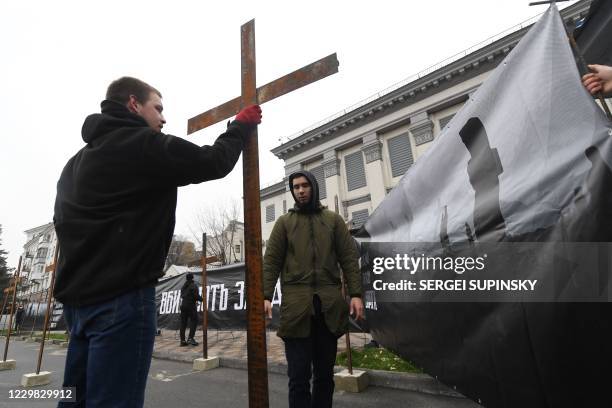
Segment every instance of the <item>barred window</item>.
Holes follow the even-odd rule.
[[[270,205],[266,206],[266,224],[275,220],[275,207],[273,203],[272,205]]]
[[[47,248],[39,248],[37,252],[36,258],[43,258],[47,257]]]
[[[408,133],[406,133],[392,138],[388,139],[388,148],[391,165],[392,177],[402,176],[414,162],[410,141]]]
[[[345,157],[345,165],[347,177],[347,187],[349,191],[351,191],[363,187],[367,186],[366,179],[365,170],[363,156],[362,152],[360,151],[350,154]]]
[[[326,197],[326,187],[324,173],[324,168],[322,165],[317,167],[310,170],[310,172],[314,175],[316,180],[319,187],[319,198],[321,199],[325,199]]]
[[[369,214],[369,213],[368,209],[362,209],[364,210],[360,210],[353,212],[352,213],[352,218],[351,225],[352,223],[352,228],[358,228],[362,226],[368,218]]]
[[[446,126],[451,121],[454,116],[454,114],[452,114],[450,115],[440,119],[439,122],[440,126],[440,130],[443,130]]]

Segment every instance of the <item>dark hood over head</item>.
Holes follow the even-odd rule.
[[[294,199],[295,203],[295,208],[301,211],[308,211],[312,212],[320,210],[322,207],[319,201],[319,189],[317,181],[313,174],[308,171],[304,170],[300,170],[291,174],[289,177],[289,188]],[[292,184],[293,179],[301,176],[307,177],[312,189],[311,199],[305,206],[300,206],[294,194]]]
[[[131,112],[123,104],[110,100],[104,100],[101,104],[101,113],[89,115],[85,120],[82,129],[82,137],[85,142],[89,143],[112,130],[122,127],[148,127],[148,125],[142,117]]]

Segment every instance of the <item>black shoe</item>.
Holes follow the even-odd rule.
[[[199,343],[192,338],[191,338],[187,340],[187,343],[193,346],[197,346]]]
[[[373,340],[370,341],[370,342],[364,345],[364,348],[379,348],[379,345],[377,341]]]
[[[181,347],[186,346],[189,344],[185,341],[181,341],[180,344]]]

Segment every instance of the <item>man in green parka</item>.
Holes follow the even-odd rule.
[[[271,302],[277,280],[280,276],[282,299],[280,309],[280,326],[277,334],[284,340],[289,380],[289,408],[314,407],[320,408],[331,407],[334,387],[333,370],[337,349],[337,339],[347,331],[349,313],[356,319],[362,319],[365,314],[361,297],[361,279],[358,264],[358,252],[343,219],[337,214],[320,205],[318,185],[314,176],[308,171],[299,171],[289,176],[289,186],[296,204],[289,212],[278,219],[270,236],[264,258],[264,308],[268,318],[272,317]],[[345,275],[351,300],[349,306],[341,294],[341,270]],[[314,375],[311,397],[310,382],[313,371]]]

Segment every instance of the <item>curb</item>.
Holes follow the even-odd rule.
[[[368,373],[370,385],[380,387],[451,397],[465,399],[466,397],[454,390],[441,383],[436,379],[426,374],[391,372],[379,370],[361,369]],[[190,353],[181,353],[165,351],[153,351],[153,358],[172,361],[188,363],[192,363],[194,359],[200,356],[200,354]],[[220,367],[247,370],[247,361],[243,359],[220,357]],[[284,363],[268,362],[268,370],[270,373],[286,375],[288,366]],[[346,367],[338,366],[334,366],[334,372],[342,371]]]

